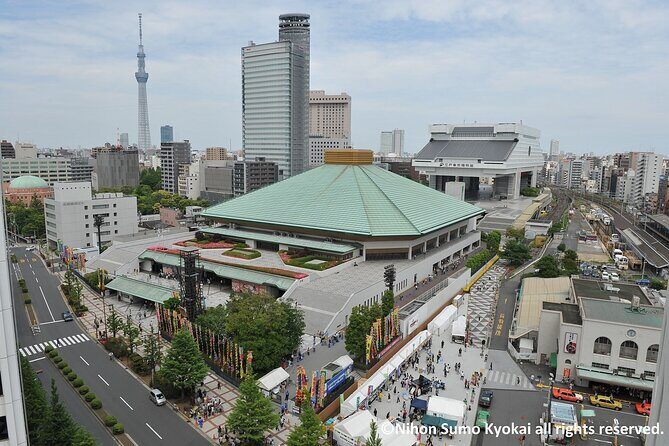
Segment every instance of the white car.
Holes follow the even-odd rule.
[[[614,282],[616,282],[620,281],[620,276],[615,272],[611,272],[610,275],[610,280]]]
[[[609,272],[605,271],[604,270],[601,274],[602,281],[603,280],[610,280],[611,278]]]
[[[28,246],[26,249],[26,251],[32,251],[36,249],[35,246]]]

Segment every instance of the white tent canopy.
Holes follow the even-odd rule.
[[[430,396],[427,405],[427,414],[430,415],[439,417],[450,420],[454,420],[460,423],[464,420],[465,404],[460,400],[437,396]]]
[[[265,375],[258,380],[258,386],[263,390],[267,392],[271,392],[289,378],[290,376],[282,367],[278,367]]]
[[[394,428],[386,425],[392,423],[388,420],[378,420],[369,410],[363,410],[353,414],[335,425],[333,436],[338,445],[353,446],[359,444],[364,444],[369,436],[371,429],[371,423],[376,422],[378,427],[377,430],[384,446],[415,446],[418,442],[417,437],[409,433],[394,433]]]
[[[430,333],[439,335],[442,329],[447,326],[451,324],[457,315],[457,308],[453,305],[449,305],[441,312],[429,323],[427,328]]]
[[[426,330],[420,332],[413,338],[397,353],[385,364],[376,371],[368,380],[363,383],[361,387],[348,397],[341,408],[341,412],[342,416],[347,417],[356,411],[359,405],[365,401],[368,395],[368,388],[372,386],[372,392],[376,391],[388,378],[391,374],[401,366],[403,362],[421,347],[432,335]]]

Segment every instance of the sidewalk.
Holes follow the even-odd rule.
[[[237,388],[210,371],[204,379],[200,390],[206,392],[206,402],[202,405],[218,403],[219,411],[208,417],[203,417],[203,425],[201,429],[196,418],[190,418],[188,413],[180,413],[186,422],[196,429],[200,429],[214,444],[218,444],[218,426],[224,427],[230,413],[234,407],[239,396],[239,392]],[[113,298],[104,298],[108,317],[112,307],[122,316],[130,315],[132,323],[138,327],[142,327],[142,337],[149,333],[150,326],[157,327],[157,323],[154,308],[142,309],[139,304]],[[98,339],[98,330],[104,330],[103,314],[104,314],[102,298],[84,285],[82,292],[82,303],[88,307],[89,311],[78,319],[93,339]],[[274,429],[268,432],[269,436],[274,439],[274,444],[278,446],[285,445],[288,437],[294,426],[299,425],[299,418],[291,414],[286,414],[284,427],[278,430]],[[160,338],[163,354],[169,347],[169,343]],[[136,350],[140,355],[144,354],[144,346],[140,344]],[[96,319],[99,324],[99,328],[97,331],[95,325]],[[143,381],[142,379],[133,374],[133,377]],[[62,280],[63,273],[58,273]],[[336,345],[343,345],[343,341]]]

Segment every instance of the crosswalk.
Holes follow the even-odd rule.
[[[534,386],[530,382],[528,378],[524,375],[519,375],[508,372],[494,370],[490,371],[486,379],[486,386],[490,387],[491,383],[503,385],[506,387],[523,389],[534,390]]]
[[[18,348],[20,353],[23,357],[35,355],[43,352],[47,345],[50,345],[54,348],[63,348],[91,340],[88,336],[82,333],[44,342],[25,347]]]

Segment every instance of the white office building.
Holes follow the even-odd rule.
[[[351,97],[346,93],[331,95],[326,94],[323,90],[310,91],[309,104],[309,168],[316,167],[324,163],[324,151],[331,149],[345,149],[351,147],[351,111],[350,107]]]
[[[401,157],[404,151],[404,130],[400,129],[395,129],[391,131],[382,131],[380,138],[380,152],[386,155],[390,155],[393,154],[399,157]]]
[[[661,331],[660,350],[659,356],[657,360],[657,368],[652,397],[651,416],[650,414],[649,426],[659,425],[660,429],[665,434],[657,434],[649,435],[646,439],[645,446],[664,446],[666,439],[666,433],[669,428],[669,379],[666,379],[669,373],[669,341],[669,317],[665,312],[663,324]]]
[[[12,159],[2,159],[3,181],[9,181],[21,176],[30,175],[38,177],[44,180],[51,186],[58,182],[65,182],[71,180],[71,159],[67,158],[54,157],[32,158],[18,158]]]
[[[94,225],[94,215],[102,215],[105,220],[101,228],[101,241],[103,245],[110,242],[116,237],[137,233],[138,220],[137,209],[137,199],[133,196],[125,196],[121,193],[100,193],[93,195],[90,182],[55,183],[53,198],[45,199],[45,217],[47,241],[52,247],[57,246],[59,241],[64,245],[74,248],[88,248],[97,246],[97,229]]]
[[[632,183],[630,200],[639,207],[643,207],[644,197],[648,194],[657,193],[659,188],[659,178],[662,173],[663,156],[659,154],[648,152],[641,152],[636,154],[636,166],[635,175]]]
[[[557,161],[559,156],[559,140],[551,140],[550,145],[550,160],[553,161]]]

